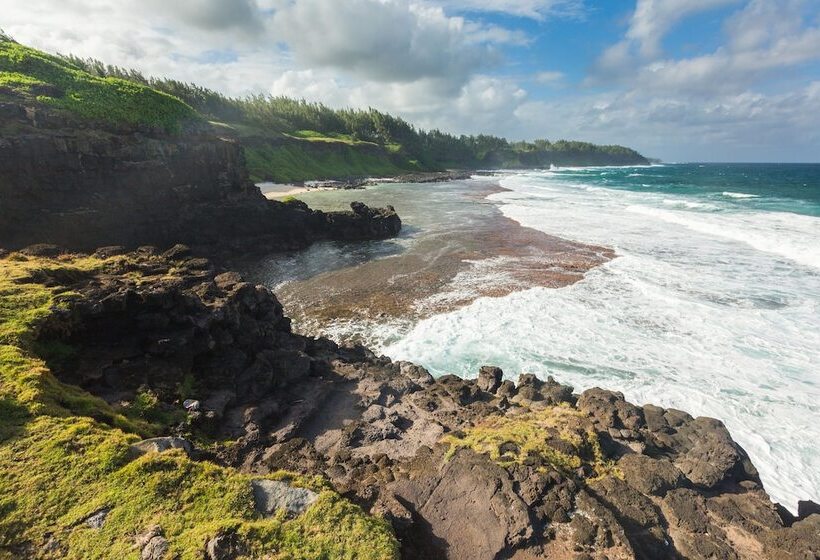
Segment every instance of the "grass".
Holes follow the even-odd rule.
[[[377,560],[398,558],[398,545],[387,522],[369,515],[331,490],[321,479],[308,479],[281,472],[270,477],[319,491],[319,499],[302,515],[290,520],[281,515],[263,519],[255,512],[250,482],[253,477],[207,462],[192,461],[182,451],[145,455],[132,461],[127,453],[131,444],[156,432],[157,426],[141,416],[150,416],[153,399],[147,394],[132,417],[80,389],[61,383],[35,352],[38,327],[55,308],[65,307],[68,299],[77,296],[58,283],[50,288],[39,282],[50,277],[67,279],[96,274],[118,266],[118,256],[108,260],[68,256],[52,259],[13,254],[0,259],[0,560],[20,557],[82,559],[138,559],[140,551],[134,547],[134,536],[154,524],[161,525],[170,543],[172,558],[200,560],[206,542],[221,531],[233,531],[245,541],[253,558],[290,559],[348,559]],[[93,529],[82,523],[88,516],[102,508],[111,508],[102,529]],[[59,549],[48,554],[42,546],[50,539],[59,543]],[[57,354],[70,351],[64,348],[54,348]]]
[[[198,115],[191,107],[174,97],[140,84],[116,78],[99,78],[81,70],[62,59],[22,45],[12,41],[0,39],[0,92],[10,92],[14,97],[60,109],[90,120],[118,124],[156,126],[171,132],[178,131],[184,122],[199,119]]]
[[[357,140],[349,134],[330,132],[325,133],[309,130],[298,130],[285,135],[292,137],[313,142],[338,143],[349,145],[360,145],[379,146],[373,142]]]
[[[415,170],[414,166],[408,162],[397,161],[387,152],[372,146],[364,147],[358,144],[310,142],[299,140],[284,143],[258,144],[246,146],[245,151],[248,168],[253,181],[293,182],[320,179],[331,179],[364,176],[392,176]]]
[[[481,454],[487,454],[492,460],[505,467],[524,463],[534,456],[547,466],[539,466],[540,470],[554,469],[567,475],[584,466],[589,467],[596,478],[610,475],[621,476],[613,463],[604,456],[597,436],[585,414],[567,405],[560,405],[515,416],[492,416],[473,428],[467,429],[462,436],[448,435],[442,440],[450,446],[446,458],[450,458],[460,449],[467,448]]]

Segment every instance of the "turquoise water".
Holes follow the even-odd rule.
[[[566,182],[597,184],[608,188],[642,192],[655,192],[688,197],[695,201],[715,204],[714,211],[737,209],[756,211],[774,211],[791,212],[813,216],[820,216],[820,164],[737,164],[681,164],[635,168],[580,168],[559,170],[560,176]]]

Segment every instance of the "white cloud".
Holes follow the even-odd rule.
[[[433,78],[449,82],[455,90],[467,82],[470,75],[499,61],[499,54],[487,42],[494,34],[485,30],[483,40],[477,40],[469,34],[483,29],[468,25],[463,18],[447,16],[441,7],[425,6],[403,0],[347,0],[341,2],[322,0],[291,0],[280,4],[273,16],[273,30],[286,42],[298,61],[308,67],[334,68],[346,71],[366,79],[388,82],[398,81],[405,82]]]
[[[664,35],[677,23],[686,17],[696,13],[724,6],[738,3],[739,0],[638,0],[636,8],[631,20],[629,29],[625,35],[628,39],[637,43],[642,57],[649,58],[658,56],[661,51],[660,42]]]
[[[557,85],[562,83],[565,79],[565,74],[561,72],[555,71],[543,71],[535,74],[535,81],[542,84],[549,85]]]

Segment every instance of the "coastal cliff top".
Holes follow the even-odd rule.
[[[448,375],[434,380],[423,368],[293,333],[277,299],[268,289],[244,282],[238,274],[219,270],[181,245],[162,253],[150,246],[130,253],[111,246],[90,255],[66,254],[51,245],[0,255],[0,408],[0,497],[0,557],[44,558],[203,558],[499,558],[811,558],[819,552],[817,506],[805,501],[797,518],[771,503],[749,458],[719,421],[652,406],[635,407],[620,394],[596,388],[575,395],[571,387],[525,374],[514,384],[499,368],[483,367],[474,381]]]

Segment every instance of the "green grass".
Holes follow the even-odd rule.
[[[290,142],[275,144],[256,144],[245,147],[246,161],[253,181],[293,182],[320,179],[331,179],[362,176],[393,176],[417,169],[409,162],[398,162],[385,151],[369,147],[365,149],[358,145],[350,145],[340,142],[318,146],[304,145],[303,141],[295,140]]]
[[[134,547],[134,536],[153,524],[160,524],[171,545],[171,557],[188,560],[202,559],[205,542],[221,531],[233,531],[246,542],[252,557],[276,560],[340,559],[385,560],[398,558],[398,544],[387,522],[371,516],[338,495],[324,481],[279,473],[268,478],[289,479],[292,485],[313,488],[321,496],[305,513],[291,520],[280,515],[264,519],[255,512],[250,482],[253,477],[207,462],[192,461],[182,451],[145,455],[131,462],[127,450],[132,443],[155,433],[159,426],[149,422],[153,399],[146,395],[132,417],[78,388],[61,383],[34,351],[37,329],[45,317],[75,295],[61,287],[46,287],[38,281],[44,278],[77,278],[119,267],[118,256],[108,260],[68,256],[51,259],[12,254],[0,260],[0,560],[19,558],[21,545],[31,544],[26,558],[63,558],[71,560],[138,559],[140,551]],[[91,529],[82,522],[88,515],[102,508],[112,508],[102,529]],[[42,546],[51,538],[60,543],[60,549],[49,555]],[[56,356],[71,352],[69,348],[53,347]]]
[[[8,40],[0,40],[0,92],[10,92],[12,96],[67,111],[86,119],[117,124],[158,126],[169,132],[178,131],[185,122],[200,118],[192,108],[176,98],[143,85],[117,78],[99,78],[80,70],[62,59]]]
[[[349,145],[360,145],[379,146],[373,142],[357,140],[351,135],[347,134],[331,132],[324,133],[310,130],[300,130],[286,134],[288,136],[314,142],[339,143]]]

